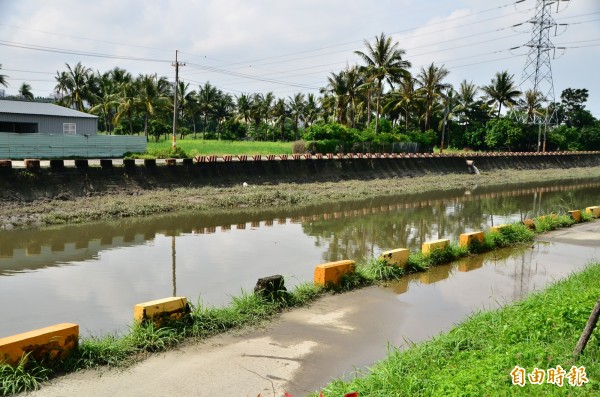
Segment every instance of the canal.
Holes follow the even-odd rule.
[[[172,296],[186,296],[192,303],[216,306],[226,305],[231,297],[252,289],[258,278],[275,274],[284,274],[288,286],[312,280],[314,265],[334,260],[371,258],[388,249],[404,247],[417,251],[423,241],[440,238],[458,239],[458,234],[556,211],[575,209],[597,204],[599,180],[571,181],[563,183],[545,183],[435,192],[419,195],[377,198],[359,202],[337,203],[284,212],[240,210],[221,215],[187,214],[38,229],[0,231],[0,337],[63,322],[79,323],[83,336],[126,331],[132,319],[133,306],[137,303]],[[434,271],[424,279],[433,284],[440,276]],[[452,277],[453,272],[444,272],[443,278]]]

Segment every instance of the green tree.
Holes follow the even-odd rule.
[[[491,80],[491,84],[483,87],[482,89],[488,97],[487,104],[498,104],[498,108],[496,118],[500,119],[502,105],[510,107],[517,104],[517,98],[522,94],[517,88],[513,80],[514,75],[509,75],[508,71],[496,72],[495,77]]]
[[[407,69],[411,67],[411,63],[403,59],[405,51],[398,48],[399,42],[392,43],[392,37],[385,37],[383,32],[379,37],[375,37],[375,42],[372,44],[365,40],[366,52],[358,51],[354,52],[365,62],[367,73],[374,78],[377,84],[375,133],[377,133],[379,124],[380,106],[384,80],[391,86],[409,73]]]
[[[440,103],[438,101],[442,96],[442,91],[451,87],[449,83],[443,83],[443,80],[448,76],[449,72],[443,65],[439,67],[435,66],[432,62],[427,68],[423,67],[418,75],[417,74],[416,80],[419,86],[418,90],[420,93],[424,101],[424,112],[423,116],[424,120],[424,130],[430,129],[431,125],[431,117],[435,106]]]
[[[31,90],[33,88],[29,84],[24,82],[19,88],[18,93],[20,98],[28,100],[33,100],[34,96]]]
[[[298,140],[298,125],[300,121],[304,118],[304,114],[306,105],[303,93],[298,93],[293,96],[289,98],[289,105],[288,105],[290,116],[293,121],[294,139]],[[283,141],[283,134],[282,139]]]
[[[487,125],[487,131],[485,137],[485,142],[491,149],[495,149],[505,147],[509,150],[520,143],[524,136],[523,126],[509,118],[504,117],[498,119],[490,120]]]
[[[88,96],[88,80],[93,71],[89,68],[85,67],[79,61],[73,69],[69,64],[66,64],[68,70],[57,75],[56,79],[58,84],[55,88],[58,92],[63,92],[64,96],[61,100],[64,105],[68,107],[73,107],[79,111],[85,111],[84,102]]]
[[[6,80],[8,76],[6,75],[0,74],[0,85],[5,86],[3,87],[8,87],[8,84]],[[0,71],[2,68],[2,64],[0,64]]]

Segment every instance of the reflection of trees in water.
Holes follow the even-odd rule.
[[[368,258],[374,256],[383,250],[404,247],[417,251],[425,241],[442,238],[457,240],[460,234],[472,230],[484,230],[489,227],[494,217],[500,217],[494,223],[498,224],[503,219],[512,219],[517,220],[553,211],[570,209],[580,206],[586,206],[595,196],[596,188],[566,192],[533,192],[525,194],[511,192],[499,197],[494,194],[484,194],[475,199],[466,195],[466,200],[450,199],[446,202],[438,200],[431,202],[403,203],[405,208],[381,212],[377,207],[359,214],[338,219],[316,220],[301,224],[306,235],[315,237],[317,246],[327,246],[327,250],[323,255],[324,261],[332,261],[349,258]],[[528,292],[527,273],[523,270],[523,291]]]

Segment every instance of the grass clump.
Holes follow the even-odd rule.
[[[0,395],[5,396],[20,393],[25,391],[38,390],[40,387],[40,383],[45,381],[49,378],[50,371],[34,362],[27,354],[22,357],[15,367],[6,363],[0,363]]]
[[[576,361],[572,357],[572,352],[590,313],[600,293],[600,264],[590,265],[583,273],[573,275],[542,292],[534,294],[525,300],[495,311],[476,314],[449,332],[430,341],[415,345],[404,351],[395,348],[389,353],[387,358],[367,371],[356,373],[358,377],[348,382],[337,380],[322,390],[325,396],[340,396],[350,392],[358,392],[360,396],[487,396],[538,395],[551,396],[574,395],[598,395],[600,391],[600,336],[595,332],[582,355]],[[563,387],[546,383],[539,385],[528,382],[524,387],[513,385],[510,372],[518,365],[530,373],[536,368],[546,370],[560,366],[568,373],[572,366],[585,366],[588,382],[578,387],[570,385],[566,376]]]

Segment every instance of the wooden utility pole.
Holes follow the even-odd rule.
[[[185,63],[178,62],[178,50],[176,50],[175,62],[171,65],[175,67],[175,78],[174,101],[173,123],[172,142],[172,150],[176,149],[176,138],[177,128],[178,106],[178,82],[179,66],[185,66]]]
[[[582,352],[587,344],[596,325],[600,316],[600,298],[596,303],[595,307],[594,307],[584,330],[579,340],[573,353],[573,356],[576,357]]]

